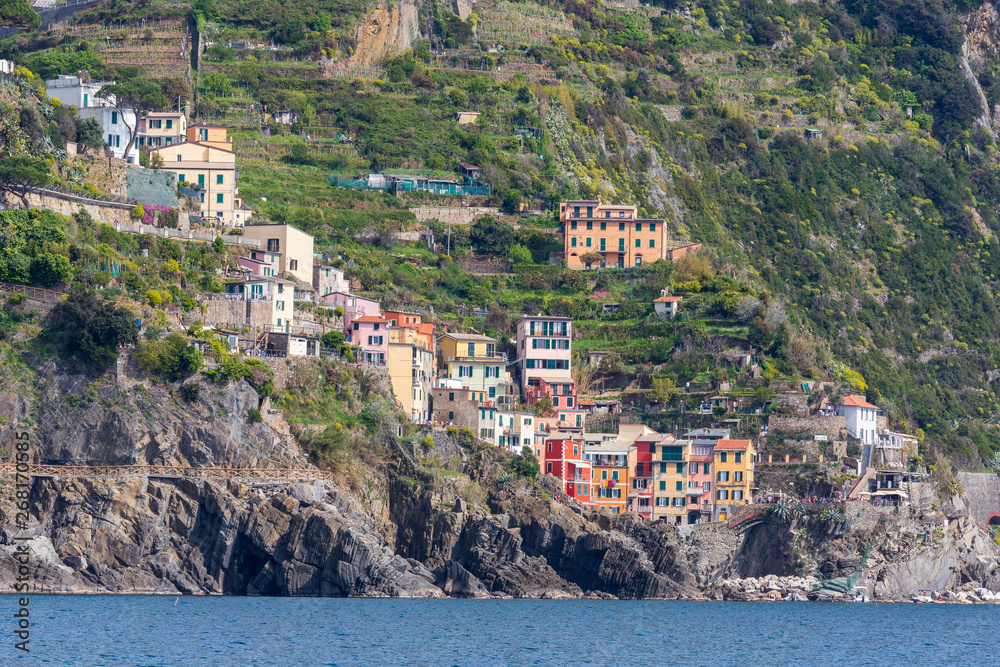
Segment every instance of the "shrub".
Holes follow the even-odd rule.
[[[68,259],[64,256],[50,253],[42,253],[31,260],[29,269],[32,282],[48,287],[65,280],[71,275],[72,269]]]
[[[131,210],[130,214],[131,218],[141,220],[145,215],[145,211],[142,203],[137,203],[137,205]]]
[[[429,452],[434,446],[434,442],[432,437],[428,436],[421,440],[421,446],[425,454]]]
[[[147,299],[151,306],[156,307],[162,302],[162,298],[159,292],[151,289],[146,292]]]
[[[189,345],[187,339],[181,334],[176,332],[171,334],[161,341],[148,341],[140,342],[136,351],[135,358],[142,369],[149,373],[168,378],[174,382],[187,373],[191,373],[198,370],[203,362],[201,353],[195,348]]]
[[[140,330],[133,312],[100,298],[94,291],[78,288],[72,291],[65,301],[59,303],[53,312],[56,323],[51,332],[56,333],[61,331],[67,352],[79,354],[85,359],[99,363],[104,363],[116,358],[119,345],[136,342]]]
[[[188,383],[180,386],[180,394],[183,400],[187,402],[194,402],[198,398],[200,391],[200,385],[193,383]]]
[[[248,411],[248,418],[251,423],[262,423],[262,415],[259,409],[253,408]]]

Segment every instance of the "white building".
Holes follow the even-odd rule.
[[[344,271],[332,266],[321,264],[314,264],[313,269],[313,286],[318,297],[322,297],[333,292],[350,292],[350,287],[349,282],[345,277]]]
[[[56,80],[46,80],[46,93],[49,98],[59,99],[63,106],[75,106],[80,110],[93,107],[114,105],[114,99],[100,99],[95,96],[105,85],[114,85],[115,81],[95,81],[83,82],[79,76],[67,75],[60,75]]]
[[[877,427],[878,407],[865,401],[863,397],[851,395],[844,398],[842,402],[837,408],[837,415],[845,417],[847,430],[850,436],[860,439],[864,445],[875,445],[878,441]]]
[[[96,118],[102,129],[102,134],[113,157],[122,160],[131,134],[131,128],[135,127],[136,115],[130,110],[123,114],[113,107],[104,106],[81,108],[77,116],[81,119],[91,117]],[[128,161],[131,165],[136,163],[138,153],[133,146],[133,150],[129,157]]]

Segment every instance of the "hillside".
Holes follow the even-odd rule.
[[[999,98],[989,4],[928,0],[899,4],[868,0],[834,3],[696,0],[649,3],[545,2],[401,3],[398,8],[336,0],[290,3],[126,3],[119,0],[79,14],[65,35],[27,34],[2,43],[0,53],[44,78],[87,68],[93,76],[148,75],[188,98],[196,118],[233,127],[243,195],[261,217],[292,223],[314,234],[322,250],[341,254],[352,279],[389,305],[433,307],[441,318],[510,336],[509,317],[477,322],[456,315],[456,306],[491,306],[494,313],[562,313],[581,320],[578,351],[616,350],[622,363],[602,379],[615,392],[651,389],[653,378],[669,377],[678,387],[710,372],[738,377],[721,352],[752,347],[775,378],[836,380],[861,374],[852,384],[888,411],[890,424],[923,432],[925,450],[947,455],[957,469],[980,469],[1000,446],[997,365],[1000,361],[995,287],[1000,270],[996,137],[991,118]],[[700,258],[628,272],[608,269],[581,274],[543,265],[562,245],[561,231],[549,215],[534,218],[488,252],[505,257],[513,241],[532,253],[512,274],[478,277],[393,233],[423,229],[407,208],[440,202],[428,194],[390,195],[332,188],[326,177],[388,170],[454,172],[460,160],[480,166],[493,194],[479,202],[516,214],[521,208],[553,211],[561,198],[596,197],[640,205],[641,215],[665,218],[672,240],[704,242],[708,249]],[[647,321],[653,299],[666,287],[684,297],[686,320],[673,326]],[[261,115],[286,106],[299,114],[292,129],[270,121],[270,137],[261,136]],[[44,154],[40,129],[32,130],[25,111],[19,121],[37,140],[35,145],[6,141],[3,151]],[[138,57],[154,43],[177,52],[173,69]],[[453,228],[452,256],[458,260],[485,247]],[[416,35],[393,24],[408,6],[416,9]],[[472,110],[482,114],[474,125],[457,125],[455,113]],[[185,44],[195,52],[189,72],[179,55]],[[613,316],[599,313],[604,301],[621,304]],[[74,128],[60,125],[56,134],[69,140]],[[432,222],[438,241],[448,229]],[[136,24],[155,22],[151,36]]]

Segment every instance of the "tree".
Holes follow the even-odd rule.
[[[226,249],[224,240],[218,235],[213,242],[213,248],[216,253],[220,254],[224,253]]]
[[[97,93],[97,97],[109,101],[119,112],[120,118],[129,133],[129,138],[123,158],[127,162],[132,147],[135,143],[138,130],[138,120],[149,112],[168,106],[168,101],[159,85],[146,77],[136,77],[123,82],[105,86]],[[131,126],[128,121],[131,115],[132,121]]]
[[[49,253],[42,253],[33,258],[30,265],[30,275],[33,283],[49,287],[65,280],[71,275],[72,269],[69,261],[65,256]]]
[[[530,250],[525,246],[518,244],[513,244],[508,252],[508,260],[513,264],[529,264],[533,262]]]
[[[191,96],[190,87],[186,81],[179,77],[169,77],[159,81],[163,93],[169,104],[173,105],[178,101],[188,101]]]
[[[603,255],[597,252],[589,252],[581,254],[579,259],[589,268],[592,264],[599,264],[603,259]]]
[[[107,363],[117,357],[117,348],[124,344],[134,344],[138,339],[139,327],[132,312],[102,298],[93,290],[78,288],[72,291],[64,302],[59,303],[53,311],[55,322],[54,329],[62,332],[63,340],[67,351],[95,363]]]
[[[658,378],[652,379],[652,390],[651,395],[660,401],[667,404],[671,403],[680,392],[673,379],[668,377]]]
[[[522,450],[522,453],[511,460],[509,466],[511,471],[519,477],[532,478],[536,477],[540,471],[540,464],[538,460],[532,452],[530,447],[525,446]]]
[[[453,88],[449,91],[448,95],[454,105],[458,106],[462,106],[466,103],[467,99],[467,94],[461,89],[457,88]]]
[[[101,126],[97,119],[93,117],[89,117],[82,120],[78,119],[76,125],[76,130],[77,142],[79,147],[97,150],[106,145],[103,136],[103,131]]]
[[[488,215],[474,222],[470,229],[470,240],[478,251],[503,256],[507,255],[512,245],[514,232],[513,226],[504,221],[495,219]]]
[[[41,23],[41,16],[35,11],[27,0],[0,0],[0,24],[6,26],[23,27],[29,30],[34,30],[38,28]]]
[[[20,199],[25,209],[30,208],[27,196],[28,192],[34,187],[50,183],[51,174],[48,165],[40,159],[28,157],[8,157],[0,159],[0,191],[15,195]]]

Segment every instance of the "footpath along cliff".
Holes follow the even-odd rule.
[[[884,598],[906,598],[922,590],[948,591],[956,600],[989,601],[1000,586],[997,550],[971,518],[915,517],[905,520],[853,503],[842,517],[808,505],[786,513],[766,512],[734,530],[722,523],[677,528],[628,516],[587,513],[558,501],[558,483],[543,474],[535,484],[503,473],[506,455],[491,449],[465,449],[444,434],[436,433],[435,455],[462,463],[447,474],[421,460],[420,451],[371,443],[383,463],[362,468],[359,482],[303,481],[246,484],[233,480],[98,476],[34,478],[30,490],[30,519],[23,530],[16,526],[13,479],[0,477],[0,591],[12,591],[17,572],[14,536],[31,534],[31,568],[35,587],[42,591],[343,596],[733,599],[773,599],[808,590],[815,580],[852,576],[861,566],[862,553],[870,553],[857,580]],[[178,401],[176,385],[141,385],[123,365],[86,381],[48,365],[34,369],[34,390],[6,397],[0,437],[9,444],[15,423],[29,424],[36,462],[151,464],[304,467],[308,465],[279,415],[267,415],[262,424],[239,417],[259,399],[245,380],[222,387],[203,382],[197,401]],[[80,400],[61,403],[67,387],[79,387]]]

